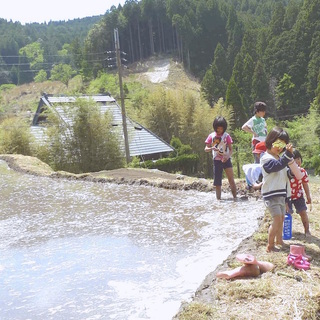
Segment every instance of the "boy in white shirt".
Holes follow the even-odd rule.
[[[264,119],[266,111],[266,104],[263,102],[255,102],[254,107],[254,116],[249,119],[242,127],[243,130],[253,135],[252,140],[252,150],[254,150],[256,144],[260,142],[265,141],[267,134],[267,127],[265,119]],[[255,163],[259,163],[258,159],[256,158],[256,154],[254,154]]]

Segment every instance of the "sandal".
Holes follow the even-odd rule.
[[[309,270],[310,268],[310,262],[307,261],[302,255],[296,256],[291,255],[289,254],[287,261],[288,264],[293,266],[297,269],[302,270]]]
[[[310,262],[309,260],[310,259],[300,254],[296,255],[291,253],[288,255],[287,262],[290,265],[292,265],[294,261],[298,258],[299,258],[305,261]]]
[[[301,257],[299,257],[295,260],[294,265],[295,268],[301,270],[309,270],[310,268],[310,262],[309,262],[306,260],[302,259],[302,255]]]
[[[290,245],[290,255],[298,256],[301,255],[307,260],[310,261],[312,260],[312,257],[307,255],[305,252],[305,247],[302,245]]]

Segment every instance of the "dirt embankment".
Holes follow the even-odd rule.
[[[44,176],[59,179],[85,180],[94,182],[139,185],[145,185],[167,189],[184,190],[195,190],[203,192],[209,192],[214,190],[213,185],[211,180],[191,177],[179,174],[173,174],[157,170],[129,168],[124,168],[112,170],[79,174],[74,174],[62,171],[55,172],[51,167],[34,157],[18,155],[0,155],[0,159],[6,161],[9,167],[17,171],[39,176]],[[239,195],[243,197],[246,196],[245,181],[243,180],[238,180],[237,183]],[[229,186],[226,180],[223,183],[223,192],[230,192]]]

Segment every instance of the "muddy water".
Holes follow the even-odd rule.
[[[234,202],[230,200],[215,202],[213,193],[202,193],[194,191],[175,191],[143,186],[134,186],[58,180],[36,177],[11,171],[4,162],[0,162],[0,251],[0,319],[159,319],[163,320],[170,319],[176,314],[182,301],[190,300],[193,294],[207,274],[215,269],[242,240],[253,233],[263,212],[263,202],[253,200]]]

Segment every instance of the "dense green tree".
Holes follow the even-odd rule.
[[[317,80],[319,75],[320,69],[320,31],[316,31],[313,36],[313,38],[311,44],[311,48],[310,59],[308,65],[308,71],[307,76],[308,80],[307,87],[308,95],[309,97],[313,97],[315,93],[315,91],[317,87]]]
[[[254,73],[255,65],[253,60],[251,56],[247,53],[245,56],[243,63],[243,74],[242,78],[243,78],[242,82],[243,86],[241,91],[244,98],[243,99],[243,103],[245,107],[247,115],[250,111],[249,107],[252,103],[251,93],[252,91],[252,84]]]
[[[283,115],[288,115],[291,113],[295,113],[296,109],[295,111],[292,107],[292,105],[295,95],[295,85],[291,80],[291,76],[287,75],[289,74],[284,74],[283,78],[279,81],[279,83],[276,88],[276,95],[277,103],[278,117],[284,118],[283,117]]]
[[[53,80],[61,81],[63,83],[67,86],[68,86],[69,81],[76,72],[73,70],[72,69],[70,65],[64,64],[59,64],[55,66],[54,66],[51,71],[51,75],[50,79]]]
[[[286,8],[283,23],[283,29],[286,30],[291,30],[296,22],[301,6],[302,1],[298,0],[289,0],[288,4]]]
[[[234,76],[232,76],[229,82],[226,95],[226,100],[225,102],[226,106],[231,106],[232,108],[232,120],[233,126],[231,126],[232,130],[233,130],[242,126],[242,124],[246,121],[247,117],[243,104],[243,99],[238,89]]]
[[[41,70],[35,75],[34,80],[36,82],[43,82],[47,80],[47,73],[46,71],[42,69],[43,70]]]
[[[224,49],[220,43],[218,43],[214,55],[214,59],[211,68],[207,70],[207,71],[201,83],[201,90],[206,100],[211,106],[221,98],[225,97],[227,86],[228,81],[230,77],[230,71],[226,57],[226,53]]]
[[[281,1],[275,3],[274,8],[272,15],[272,18],[269,25],[269,31],[270,29],[269,37],[278,36],[282,33],[283,29],[283,23],[285,15],[285,8]]]
[[[34,42],[29,44],[25,46],[19,50],[19,62],[23,62],[19,66],[19,84],[21,84],[33,80],[33,76],[38,70],[38,69],[42,67],[44,60],[44,55],[43,57],[44,51],[41,42],[37,41],[39,42]]]
[[[256,65],[254,71],[252,82],[251,101],[262,101],[266,102],[269,106],[270,99],[269,82],[268,77],[264,69],[263,63],[259,60]]]

